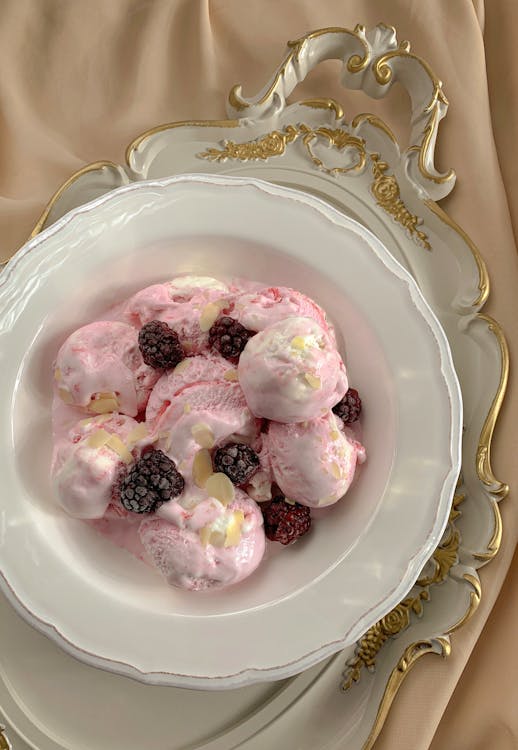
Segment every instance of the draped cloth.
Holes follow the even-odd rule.
[[[454,192],[440,204],[472,236],[488,265],[492,290],[486,310],[502,324],[509,339],[512,363],[517,348],[518,272],[516,237],[518,230],[518,165],[516,138],[518,131],[518,70],[512,55],[518,23],[518,4],[511,0],[285,0],[4,0],[0,5],[0,260],[9,257],[26,239],[52,192],[73,172],[88,162],[104,159],[123,162],[125,147],[135,135],[159,123],[185,119],[221,119],[230,86],[242,82],[245,96],[258,92],[283,56],[286,42],[321,26],[370,27],[381,21],[396,27],[399,40],[410,39],[413,51],[425,58],[442,81],[451,107],[439,130],[436,165],[442,171],[454,167],[458,178]],[[518,557],[514,555],[518,529],[517,497],[518,445],[516,381],[512,378],[493,444],[493,467],[497,477],[511,484],[511,494],[502,504],[504,535],[500,553],[481,573],[483,594],[480,606],[468,624],[453,635],[452,655],[445,660],[430,656],[420,660],[402,685],[375,750],[511,750],[518,747],[518,650],[514,643],[518,613]],[[359,94],[342,90],[334,63],[324,63],[296,90],[300,97],[331,96],[339,100],[351,117],[358,112]],[[361,105],[382,115],[403,138],[408,134],[409,107],[403,92],[394,90],[386,100]]]

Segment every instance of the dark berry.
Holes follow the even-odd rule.
[[[361,413],[362,407],[362,403],[358,391],[352,388],[349,388],[342,400],[333,407],[333,411],[337,416],[341,418],[344,424],[348,424],[357,421]]]
[[[213,462],[216,470],[225,474],[229,477],[233,484],[240,486],[246,483],[259,468],[260,462],[258,455],[246,444],[236,443],[231,443],[217,450],[214,456]]]
[[[170,459],[160,450],[152,449],[143,454],[129,472],[120,479],[118,495],[121,503],[126,510],[136,513],[152,513],[163,503],[181,494],[184,488],[184,479],[177,470],[174,462]]]
[[[177,333],[170,328],[165,322],[154,320],[142,326],[138,338],[139,346],[144,362],[148,365],[156,369],[165,369],[175,367],[178,363],[184,359],[185,355]]]
[[[209,345],[216,348],[223,357],[230,360],[238,358],[248,341],[255,333],[247,329],[237,321],[228,316],[222,316],[213,324],[209,331]]]
[[[288,545],[308,532],[311,526],[310,508],[296,503],[292,504],[287,502],[283,496],[279,497],[275,497],[272,501],[260,504],[264,520],[264,526],[266,537],[273,541],[277,541],[284,545]]]

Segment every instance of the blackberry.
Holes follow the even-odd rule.
[[[362,403],[358,391],[352,388],[349,388],[342,400],[335,405],[332,410],[337,416],[341,418],[344,424],[348,424],[357,421],[361,413],[362,407]]]
[[[170,459],[160,450],[151,449],[144,453],[128,473],[120,479],[118,494],[121,503],[126,510],[136,513],[152,513],[163,503],[181,494],[184,488],[184,479],[177,470],[174,462]]]
[[[258,455],[247,444],[235,443],[230,443],[216,451],[213,461],[216,471],[224,473],[229,477],[233,484],[239,486],[245,484],[259,468],[260,462]]]
[[[223,357],[230,360],[238,358],[248,341],[256,333],[247,329],[237,321],[228,316],[222,316],[213,324],[209,331],[209,345],[216,348]]]
[[[277,541],[284,545],[292,543],[309,531],[311,526],[310,508],[297,503],[292,504],[287,502],[283,496],[277,496],[271,501],[260,504],[264,520],[264,526],[266,537],[273,541]]]
[[[138,340],[139,346],[144,362],[148,365],[156,369],[166,369],[175,367],[178,363],[184,359],[185,355],[177,333],[170,328],[165,322],[154,320],[143,326],[139,332]]]

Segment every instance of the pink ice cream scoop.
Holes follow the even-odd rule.
[[[121,471],[140,455],[142,447],[150,442],[146,427],[129,417],[115,413],[79,421],[69,432],[56,443],[51,474],[55,493],[62,508],[76,518],[88,519],[101,518],[107,510],[112,498],[112,488]]]
[[[208,352],[204,354],[186,358],[173,369],[163,374],[156,384],[151,393],[146,410],[146,416],[148,420],[152,421],[162,414],[176,396],[182,392],[185,388],[197,383],[231,382],[237,380],[237,369],[227,360],[216,353]]]
[[[268,432],[264,437],[275,481],[288,499],[312,507],[323,507],[337,502],[347,491],[353,479],[357,463],[365,461],[365,450],[358,442],[350,439],[341,430],[340,421],[331,411],[324,416],[304,423],[290,424],[270,423]]]
[[[339,353],[328,335],[313,319],[305,317],[292,317],[274,324],[250,338],[241,354],[238,366],[239,381],[251,410],[256,416],[287,423],[294,423],[316,418],[340,401],[346,392],[348,386],[345,367]]]
[[[225,587],[238,582],[249,576],[259,565],[265,551],[265,540],[262,515],[256,504],[237,489],[234,501],[227,506],[210,497],[198,504],[192,513],[185,513],[183,518],[177,524],[157,517],[142,522],[139,531],[140,539],[149,559],[170,585],[189,590],[205,590]]]
[[[232,317],[236,318],[245,328],[254,331],[260,331],[289,317],[307,317],[316,321],[328,334],[334,343],[334,332],[324,310],[311,299],[297,290],[285,287],[266,287],[258,291],[242,293],[236,297]]]
[[[178,464],[191,458],[201,448],[214,448],[231,439],[237,442],[253,443],[260,431],[260,421],[253,416],[247,405],[242,391],[238,383],[215,382],[195,384],[182,390],[179,394],[171,398],[171,402],[155,422],[149,421],[159,438],[158,446]]]
[[[233,295],[226,284],[210,277],[184,276],[165,283],[153,285],[142,290],[129,299],[124,309],[123,315],[128,322],[139,328],[152,320],[160,320],[166,322],[178,335],[185,352],[189,354],[198,354],[208,348],[208,330],[222,311],[229,312],[233,306]]]
[[[66,404],[79,406],[92,413],[120,412],[129,416],[135,416],[145,408],[151,390],[161,374],[144,363],[138,345],[137,332],[131,326],[115,321],[98,321],[85,326],[72,333],[59,350],[56,361],[55,376],[57,390],[60,397]]]

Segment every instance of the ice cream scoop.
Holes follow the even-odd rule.
[[[139,530],[140,539],[149,559],[170,585],[189,590],[205,590],[225,587],[243,580],[257,568],[264,554],[265,544],[262,515],[256,504],[237,489],[234,501],[226,507],[211,496],[199,503],[191,513],[186,513],[174,523],[163,518],[155,518],[143,521]]]
[[[334,342],[334,333],[324,310],[311,299],[297,290],[285,287],[266,287],[256,291],[243,293],[235,297],[233,315],[247,330],[260,331],[289,317],[307,317],[316,321],[330,336]]]
[[[238,383],[224,381],[211,383],[202,382],[183,389],[175,396],[171,396],[170,403],[157,419],[148,419],[159,438],[158,446],[180,466],[182,461],[189,460],[200,447],[211,449],[219,446],[232,438],[236,442],[254,443],[260,429],[260,421],[255,418],[248,407],[243,393]],[[151,407],[155,414],[155,401]]]
[[[237,370],[232,364],[216,353],[206,352],[205,354],[186,358],[173,369],[163,374],[154,387],[149,399],[146,411],[147,419],[153,421],[170,405],[171,401],[187,387],[197,383],[208,383],[237,381]]]
[[[331,339],[318,323],[308,317],[291,317],[273,324],[251,338],[241,354],[238,366],[238,377],[249,407],[256,416],[287,423],[299,422],[319,417],[341,399],[347,390],[348,383],[344,364]]]
[[[316,420],[293,424],[270,423],[268,433],[263,436],[265,447],[268,452],[274,479],[286,497],[301,504],[313,507],[322,507],[335,503],[345,494],[353,480],[357,463],[365,460],[365,451],[362,445],[345,435],[341,427],[340,421],[331,411]]]
[[[223,309],[229,311],[233,305],[233,295],[226,284],[210,277],[184,276],[168,282],[147,287],[130,298],[124,308],[123,315],[128,322],[139,328],[153,320],[164,321],[177,333],[186,354],[196,354],[208,349],[208,331]]]
[[[139,456],[142,448],[150,443],[151,439],[145,426],[131,418],[121,414],[110,414],[80,421],[70,430],[68,434],[56,443],[51,474],[54,490],[61,507],[74,517],[85,519],[102,518],[112,499],[112,488],[121,471]]]
[[[138,345],[137,332],[129,325],[115,321],[97,321],[80,328],[70,335],[58,352],[54,375],[58,395],[66,404],[79,406],[91,413],[98,414],[116,411],[133,417],[145,408],[151,390],[161,373],[144,364]]]

